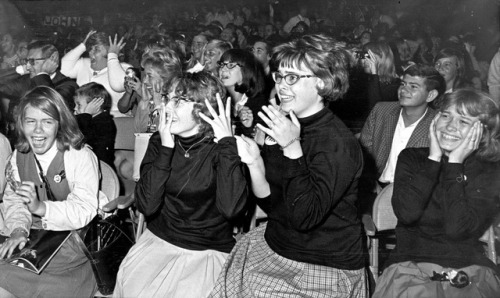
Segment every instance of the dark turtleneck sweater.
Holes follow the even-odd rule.
[[[303,156],[297,159],[291,159],[284,157],[279,145],[265,145],[262,154],[266,168],[266,177],[272,191],[269,197],[257,200],[259,205],[267,214],[269,218],[265,234],[265,239],[272,250],[284,257],[297,261],[328,266],[346,270],[354,270],[363,268],[364,264],[362,233],[362,226],[359,219],[356,205],[358,180],[362,170],[362,154],[358,142],[349,130],[327,107],[310,117],[300,119]]]
[[[158,237],[172,244],[186,249],[197,250],[204,250],[211,249],[229,253],[236,242],[232,236],[232,226],[230,222],[243,211],[247,200],[248,190],[244,173],[244,167],[237,153],[236,142],[232,137],[222,138],[218,143],[214,143],[212,138],[204,138],[200,134],[187,138],[176,137],[174,149],[162,146],[159,134],[155,133],[151,138],[144,158],[141,165],[141,175],[136,187],[136,198],[139,211],[146,215],[149,230]],[[189,157],[184,157],[187,150]]]
[[[484,255],[484,245],[479,239],[493,222],[500,211],[499,195],[500,191],[500,163],[483,161],[474,154],[470,156],[462,163],[449,163],[447,157],[443,156],[440,163],[429,159],[429,148],[407,148],[400,153],[396,168],[392,201],[393,208],[398,219],[396,230],[396,246],[385,266],[405,261],[434,263],[446,267],[458,269],[472,265],[486,266],[492,268],[500,275],[500,270]]]

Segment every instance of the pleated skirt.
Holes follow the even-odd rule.
[[[212,289],[228,254],[213,250],[199,251],[184,249],[171,244],[156,236],[151,231],[146,230],[124,259],[120,267],[117,277],[117,282],[114,290],[113,297],[141,297],[198,298],[207,297]]]

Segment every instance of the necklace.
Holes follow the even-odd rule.
[[[204,138],[190,146],[187,150],[185,149],[184,148],[181,144],[179,140],[178,139],[178,143],[180,147],[184,152],[184,156],[185,158],[189,158],[190,157],[189,150],[191,150],[193,146],[194,146],[202,142],[209,137],[204,137]]]

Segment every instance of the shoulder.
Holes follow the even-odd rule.
[[[80,150],[76,149],[72,147],[64,152],[64,156],[65,162],[67,161],[73,163],[77,163],[81,164],[82,163],[86,163],[90,161],[94,161],[93,162],[97,161],[97,158],[92,150],[88,145],[84,145]]]
[[[427,147],[410,147],[402,150],[399,156],[398,155],[398,160],[404,161],[405,160],[426,160],[429,154],[429,148]]]
[[[379,102],[374,106],[373,110],[374,110],[378,112],[390,112],[396,110],[400,110],[401,106],[400,106],[399,102],[394,102],[390,101],[392,102]]]

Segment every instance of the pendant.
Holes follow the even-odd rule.
[[[185,158],[189,158],[190,156],[190,155],[187,151],[184,155]]]

